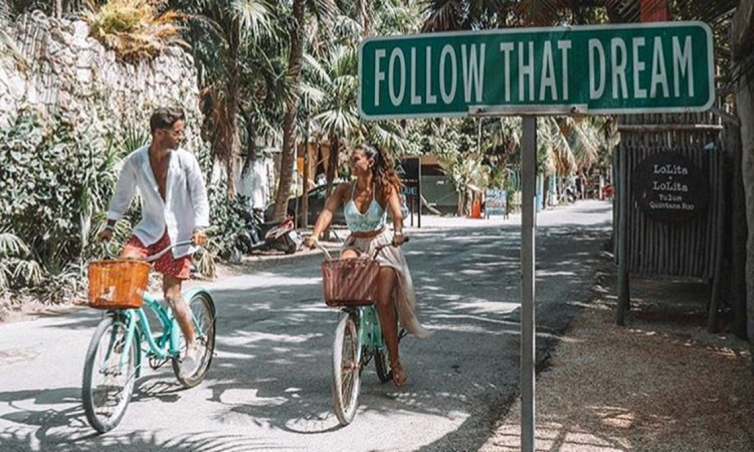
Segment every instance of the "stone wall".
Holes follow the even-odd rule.
[[[197,74],[192,57],[182,49],[176,47],[168,49],[153,60],[130,64],[120,61],[113,51],[105,49],[97,40],[89,36],[89,28],[86,22],[50,18],[39,12],[21,17],[9,31],[28,63],[28,69],[19,64],[6,52],[0,53],[0,127],[7,127],[22,108],[32,108],[46,116],[53,114],[73,115],[98,114],[118,125],[131,121],[145,121],[156,106],[179,105],[187,110],[190,145],[198,138],[200,114],[198,104]]]

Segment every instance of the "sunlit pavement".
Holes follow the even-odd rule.
[[[477,220],[424,217],[422,230],[413,230],[406,251],[420,302],[420,318],[435,334],[427,340],[405,339],[401,344],[402,360],[410,379],[406,387],[398,390],[389,384],[380,384],[372,367],[363,372],[359,412],[353,425],[341,429],[330,409],[330,349],[338,314],[321,301],[319,255],[290,260],[255,274],[229,277],[208,285],[219,308],[217,355],[205,382],[192,390],[181,390],[168,366],[144,374],[121,426],[100,437],[87,425],[80,402],[81,373],[87,345],[101,314],[84,308],[32,321],[0,325],[0,451],[208,451],[295,450],[330,451],[475,450],[488,438],[493,422],[503,414],[518,390],[519,218],[503,220]],[[538,215],[537,254],[538,354],[543,357],[580,302],[586,299],[600,255],[611,228],[612,214],[610,202],[586,201]]]

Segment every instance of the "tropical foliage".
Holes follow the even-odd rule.
[[[0,254],[12,260],[5,262],[5,273],[14,277],[5,279],[5,288],[24,287],[44,289],[45,296],[56,299],[70,293],[66,288],[75,289],[82,278],[76,257],[82,257],[91,252],[89,248],[93,234],[92,225],[108,200],[116,177],[115,164],[121,156],[117,149],[96,129],[96,124],[91,123],[76,129],[70,121],[58,116],[45,124],[34,114],[22,113],[11,128],[0,131],[0,229],[8,246],[0,247]]]
[[[38,8],[50,15],[82,16],[90,24],[92,35],[130,62],[152,57],[170,45],[185,45],[198,69],[199,100],[203,116],[190,121],[201,124],[203,143],[192,143],[207,178],[215,233],[196,263],[205,274],[213,274],[215,259],[230,256],[242,225],[237,212],[245,201],[235,194],[235,176],[242,165],[260,156],[259,141],[282,147],[276,214],[284,214],[294,176],[295,150],[307,132],[313,142],[329,146],[332,152],[326,172],[330,184],[341,174],[342,152],[363,141],[379,144],[394,156],[422,153],[435,154],[460,195],[458,214],[466,211],[471,192],[489,187],[515,189],[519,159],[521,122],[518,118],[393,121],[365,122],[357,111],[358,83],[357,56],[359,43],[367,36],[538,25],[583,24],[638,21],[641,15],[640,0],[190,0],[0,0],[0,53],[12,55],[19,67],[26,64],[6,26],[18,15]],[[26,112],[10,127],[0,131],[0,293],[12,289],[45,292],[50,300],[77,289],[84,261],[99,252],[91,241],[104,219],[104,213],[122,157],[147,141],[146,118],[133,118],[126,124],[109,124],[94,117],[82,122],[59,116],[45,120]],[[609,151],[616,141],[611,118],[550,117],[539,120],[538,133],[540,173],[559,179],[594,166],[607,167]],[[728,26],[737,1],[670,0],[676,18],[704,20],[712,25],[724,79],[732,83],[738,72],[728,69]],[[134,208],[118,226],[117,240],[125,241],[140,213]]]

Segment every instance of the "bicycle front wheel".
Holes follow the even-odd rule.
[[[345,314],[341,319],[337,327],[333,347],[333,380],[332,395],[334,411],[341,425],[345,426],[352,422],[356,414],[360,389],[361,351],[359,344],[357,327],[353,314]]]
[[[91,426],[100,433],[108,432],[117,426],[124,416],[133,392],[137,370],[137,355],[140,351],[137,335],[135,334],[130,345],[126,347],[128,323],[121,316],[108,315],[99,324],[90,343],[86,357],[83,376],[82,397],[86,417]]]
[[[200,292],[193,296],[189,301],[189,307],[193,320],[194,332],[198,345],[199,350],[197,357],[199,364],[195,372],[189,375],[185,375],[181,370],[181,363],[179,357],[174,357],[172,361],[172,367],[177,379],[184,387],[189,388],[193,387],[201,383],[209,370],[214,352],[215,345],[216,325],[216,314],[214,302],[207,292]]]

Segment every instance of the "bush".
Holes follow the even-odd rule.
[[[88,124],[77,124],[77,128],[63,118],[57,117],[45,124],[34,113],[22,112],[13,126],[0,132],[0,231],[16,238],[20,245],[2,252],[5,258],[30,259],[38,264],[38,278],[21,278],[18,270],[22,264],[11,265],[12,277],[6,281],[6,288],[28,288],[41,290],[46,300],[55,301],[80,288],[82,279],[81,258],[86,255],[93,236],[92,225],[97,213],[105,209],[117,176],[115,168],[118,155],[102,134],[93,120]]]

